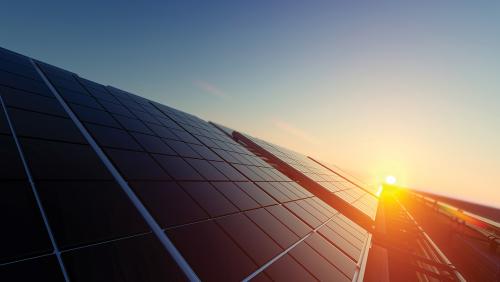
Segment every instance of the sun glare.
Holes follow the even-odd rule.
[[[393,176],[387,176],[385,180],[386,183],[392,185],[394,185],[397,181],[395,177]]]

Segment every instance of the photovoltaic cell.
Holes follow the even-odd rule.
[[[0,180],[17,180],[26,179],[26,177],[22,163],[19,155],[13,138],[9,135],[0,135],[0,152],[2,156],[0,159],[0,165],[2,169],[0,171]]]
[[[86,126],[89,131],[94,137],[94,138],[101,146],[113,148],[139,151],[143,150],[137,141],[124,130],[103,126],[92,124],[86,124]]]
[[[27,138],[20,138],[20,144],[22,145],[25,156],[34,178],[38,180],[111,180],[111,175],[105,169],[103,165],[89,146],[81,144],[75,144],[37,139]]]
[[[74,125],[70,119],[64,118],[28,111],[16,109],[10,109],[9,114],[13,122],[13,125],[16,130],[16,134],[20,137],[55,140],[73,143],[85,143],[83,137]],[[38,122],[37,126],[33,126],[32,122],[35,120]]]
[[[73,281],[146,281],[150,282],[159,281],[182,281],[186,280],[181,271],[172,260],[164,251],[159,242],[151,235],[142,235],[93,246],[73,250],[63,253],[63,259],[65,260],[69,274]]]
[[[322,256],[311,247],[308,244],[302,243],[295,248],[290,252],[290,255],[313,274],[318,280],[323,281],[350,281],[346,276],[341,273],[338,269],[334,267]]]
[[[236,242],[252,259],[258,265],[262,265],[280,253],[283,250],[266,234],[246,216],[243,214],[237,214],[225,217],[217,219],[217,223],[228,233],[232,235],[231,236]]]
[[[317,280],[313,275],[294,259],[288,254],[280,258],[268,268],[267,268],[265,272],[262,272],[261,275],[267,274],[269,277],[275,281],[313,281]]]
[[[0,263],[16,259],[48,253],[52,251],[52,246],[45,228],[31,189],[27,181],[2,181],[0,192],[0,216],[3,231],[0,234],[0,249],[2,250],[0,258]]]
[[[239,281],[258,267],[229,236],[213,221],[203,221],[203,222],[174,229],[167,232],[183,254],[198,274],[202,280],[211,281]],[[200,234],[204,237],[200,240]]]
[[[276,242],[282,249],[286,249],[298,241],[299,237],[290,230],[285,224],[281,222],[269,212],[265,209],[257,209],[255,210],[251,210],[246,212],[247,217],[249,218]]]
[[[143,220],[135,210],[131,208],[127,198],[120,190],[117,184],[111,181],[39,181],[38,189],[46,206],[46,212],[51,221],[58,243],[61,248],[69,248],[101,241],[106,241],[126,235],[130,235],[149,231]]]
[[[27,92],[11,88],[0,86],[0,91],[2,94],[3,100],[6,105],[13,108],[30,111],[30,112],[48,114],[52,116],[67,118],[68,117],[59,103],[53,97],[49,97],[37,94]]]
[[[157,220],[161,227],[167,228],[168,227],[186,224],[207,219],[209,218],[208,213],[182,188],[177,183],[172,181],[152,182],[134,182],[129,183],[134,190],[142,200],[143,202],[148,203],[148,207]]]
[[[148,153],[114,149],[107,149],[106,152],[110,158],[115,164],[127,180],[167,180],[171,179],[170,177]]]

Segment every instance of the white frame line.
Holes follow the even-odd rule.
[[[353,282],[358,281],[363,281],[367,264],[368,257],[370,249],[371,249],[372,241],[372,233],[368,233],[368,236],[365,242],[359,261],[356,266],[356,271],[352,280]]]
[[[295,247],[302,242],[317,232],[320,228],[324,226],[331,221],[339,214],[338,210],[337,213],[336,213],[320,225],[311,231],[299,240],[286,249],[281,253],[277,255],[256,270],[252,273],[242,280],[242,282],[248,282],[254,278],[259,274],[269,267],[269,266],[282,257],[287,254]],[[341,273],[345,275],[338,267],[332,264],[332,266],[338,270]],[[334,245],[334,247],[338,248],[338,247]]]
[[[29,168],[19,141],[13,124],[11,120],[5,103],[2,96],[0,94],[0,103],[3,110],[13,138],[17,148],[20,157],[31,188],[36,201],[38,207],[44,222],[48,234],[54,250],[53,251],[57,259],[66,282],[71,280],[69,278],[66,269],[61,257],[61,253],[58,247],[51,228],[47,217],[40,198],[36,188],[35,183]]]

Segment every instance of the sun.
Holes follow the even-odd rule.
[[[397,179],[393,176],[389,175],[391,176],[387,176],[385,180],[386,183],[392,185],[394,185],[397,181]]]

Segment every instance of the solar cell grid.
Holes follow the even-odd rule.
[[[323,237],[317,233],[314,234],[306,239],[305,243],[311,247],[322,256],[327,260],[334,265],[345,275],[352,279],[356,270],[356,263],[337,248],[331,244]]]
[[[325,281],[350,281],[341,271],[334,267],[332,267],[332,264],[306,243],[301,243],[295,248],[290,252],[290,255],[306,268],[313,273],[313,274],[318,280]]]
[[[376,197],[347,180],[327,169],[323,166],[312,160],[306,156],[256,138],[246,135],[245,136],[257,144],[262,148],[269,152],[307,177],[319,184],[324,188],[350,204],[373,219],[375,218],[377,205],[377,201]]]
[[[273,205],[277,204],[278,202],[268,194],[265,192],[255,184],[251,182],[235,182],[235,184],[239,187],[252,198],[262,206],[266,206]]]
[[[83,246],[148,231],[143,221],[121,191],[115,188],[114,182],[88,182],[98,180],[112,180],[110,175],[71,121],[65,117],[57,117],[46,108],[44,103],[37,104],[33,101],[27,111],[19,109],[24,105],[13,104],[6,107],[15,129],[28,166],[32,172],[35,188],[47,213],[47,218],[59,249],[56,254],[67,252],[76,246]],[[36,218],[29,218],[27,213],[30,209],[25,205],[24,216],[22,211],[17,212],[17,220],[27,219],[26,223],[32,223],[33,227],[38,226]],[[0,268],[0,277],[14,273],[16,263],[8,263]],[[23,235],[38,236],[39,241],[45,237],[34,230],[24,230],[20,224],[17,231],[27,233],[15,234],[19,238]],[[58,77],[54,79],[60,87],[70,87],[76,89],[75,84],[62,82],[71,75]],[[13,192],[3,199],[16,201],[12,205],[19,205],[21,201]],[[32,95],[17,89],[16,95],[26,94],[28,100]],[[39,259],[29,258],[29,262],[39,261]],[[31,244],[37,242],[35,238],[30,238]],[[1,241],[14,245],[8,239]],[[10,154],[18,150],[10,148]],[[30,252],[31,257],[39,252]],[[29,267],[33,264],[21,263]],[[31,245],[23,241],[26,247]],[[7,145],[1,148],[7,150]],[[46,273],[40,273],[43,278]],[[45,127],[48,123],[52,127]]]
[[[40,113],[48,115],[66,118],[68,117],[66,113],[54,97],[50,97],[46,95],[41,95],[20,90],[17,89],[0,86],[0,91],[2,95],[5,105],[13,108],[30,111],[36,113]]]
[[[83,137],[79,131],[74,125],[70,119],[58,117],[50,115],[17,109],[11,108],[9,114],[16,130],[16,134],[20,137],[34,138],[73,143],[85,144],[86,143]],[[37,126],[33,126],[32,121],[36,121],[38,122]]]
[[[231,237],[257,265],[261,265],[265,263],[281,252],[282,248],[276,243],[254,223],[249,218],[243,214],[236,214],[230,216],[224,217],[217,220],[217,223],[221,226],[224,231],[228,233]]]
[[[255,264],[231,238],[213,221],[204,221],[197,224],[188,225],[184,227],[170,230],[167,233],[189,262],[203,281],[234,281],[241,280],[244,275],[249,273],[258,267]],[[200,239],[200,234],[204,235]]]
[[[270,169],[272,169],[271,167],[263,162],[253,154],[247,151],[232,140],[221,134],[207,123],[184,113],[184,115],[189,117],[180,118],[183,114],[181,112],[165,107],[170,114],[181,123],[189,122],[190,125],[183,124],[184,126],[194,128],[192,125],[196,125],[198,129],[204,129],[205,136],[199,136],[200,131],[196,131],[193,135],[201,139],[203,137],[208,138],[207,135],[212,137],[212,141],[211,145],[219,147],[222,141],[231,145],[233,148],[225,146],[226,150],[245,152],[248,157],[252,158],[253,162],[252,164],[257,164],[262,165]],[[177,147],[177,151],[186,151],[182,153],[185,157],[198,158],[204,158],[199,155],[192,155],[194,152],[188,150],[185,145],[188,145],[192,148],[196,146],[193,144],[183,143],[176,141],[169,141],[172,147]],[[177,134],[182,132],[185,137],[183,141],[187,142],[200,143],[196,138],[184,131],[176,130]],[[279,181],[287,178],[273,169],[274,174],[273,175],[274,179],[269,179],[271,180]],[[198,150],[202,147],[204,152],[209,154],[212,158],[218,158],[214,151],[209,150],[205,147],[197,146]],[[269,178],[269,174],[265,174],[265,172],[259,171],[257,172],[263,175],[267,178]],[[244,159],[247,164],[251,164],[248,159]],[[221,163],[211,162],[214,164],[223,164]],[[215,142],[219,142],[219,145],[215,145]],[[131,94],[129,97],[133,97]],[[261,179],[265,179],[262,176]]]
[[[43,82],[39,80],[33,79],[30,77],[23,76],[22,74],[0,70],[0,84],[6,87],[13,88],[28,92],[44,95],[51,95],[47,93],[48,90]]]
[[[297,235],[292,232],[285,224],[281,222],[265,209],[258,209],[254,210],[248,211],[245,214],[258,226],[276,242],[283,250],[289,247],[300,239]]]
[[[117,184],[112,181],[39,181],[37,187],[44,203],[46,212],[51,221],[53,231],[57,236],[59,246],[63,249],[72,248],[100,241],[110,240],[125,235],[143,233],[149,231],[145,223],[136,211],[131,208],[127,198],[121,191]]]
[[[301,274],[301,269],[294,264],[298,261],[310,274],[320,280],[334,277],[336,281],[352,280],[359,266],[362,253],[358,251],[357,256],[350,257],[348,252],[353,248],[349,240],[339,241],[338,238],[331,236],[327,237],[323,236],[324,230],[330,222],[337,220],[340,215],[338,213],[329,218],[327,222],[316,228],[305,237],[305,240],[301,241],[285,255],[277,260],[267,268],[264,271],[270,275],[278,277],[286,277],[286,273],[280,273],[275,270],[280,267],[284,259],[288,265],[294,265],[294,269],[288,271],[297,271]],[[365,247],[369,239],[365,230],[364,235],[363,243]],[[291,257],[287,256],[291,253]]]
[[[83,122],[95,123],[95,124],[108,126],[111,127],[121,128],[121,125],[108,113],[102,110],[97,109],[84,106],[70,102],[69,103],[70,107],[79,119]]]
[[[212,152],[224,158],[224,153],[239,157],[234,157],[232,165],[223,164],[247,176],[253,182],[215,182],[211,185],[207,182],[179,182],[191,197],[213,218],[221,218],[217,222],[219,229],[221,219],[232,218],[237,218],[249,225],[248,219],[239,212],[243,209],[236,203],[232,202],[244,195],[247,204],[254,208],[246,212],[264,212],[271,216],[274,220],[280,222],[275,216],[261,208],[257,208],[258,202],[251,198],[252,194],[247,194],[243,189],[237,190],[228,194],[227,186],[235,189],[236,185],[246,187],[252,186],[254,191],[258,191],[270,200],[267,204],[274,205],[281,203],[290,202],[300,209],[299,218],[285,207],[285,222],[295,217],[300,223],[309,218],[314,218],[316,225],[315,227],[328,220],[333,214],[334,210],[315,197],[300,203],[302,207],[293,201],[314,196],[298,185],[234,141],[217,131],[208,124],[192,116],[164,106],[158,106],[164,113],[208,147],[212,149]],[[204,180],[229,181],[221,177],[220,173],[213,173],[213,167],[207,167],[208,162],[185,156],[184,160],[203,174]],[[265,262],[257,260],[259,256],[255,254],[251,255],[247,253],[245,245],[250,243],[249,239],[240,238],[241,235],[233,234],[225,228],[222,228],[252,260],[256,266]],[[190,229],[192,224],[185,226],[168,228],[168,232],[175,234],[174,230]],[[206,278],[220,277],[211,272]],[[194,224],[201,224],[207,220],[198,218],[199,222]],[[264,232],[267,236],[266,241],[270,241],[270,235]],[[171,164],[172,160],[166,160],[166,164]],[[278,243],[274,241],[277,246],[284,250]],[[241,157],[242,154],[246,155],[250,158]],[[308,235],[308,231],[301,235]],[[254,163],[248,160],[255,159]],[[279,182],[287,179],[288,182]],[[250,250],[260,250],[254,248]],[[212,266],[216,268],[222,266]]]
[[[0,55],[0,70],[7,72],[14,73],[29,78],[36,80],[39,79],[38,75],[35,70],[32,69],[30,64],[25,64],[21,63],[21,60],[12,57]]]
[[[128,201],[123,198],[122,191],[105,189],[112,188],[110,184],[101,186],[94,184],[83,187],[81,180],[112,180],[110,176],[71,121],[66,118],[54,117],[53,115],[36,113],[8,107],[8,111],[22,147],[26,160],[36,184],[36,188],[40,196],[41,201],[44,206],[56,240],[60,247],[83,244],[104,240],[108,238],[135,232],[133,224],[125,224],[117,218],[109,219],[105,215],[114,215],[110,212],[118,207],[124,212],[129,212],[130,218],[138,218]],[[92,206],[88,205],[93,198],[105,199],[108,194],[108,200],[100,205],[94,200]],[[138,219],[131,222],[138,221],[140,231],[144,231],[144,224]],[[77,226],[87,232],[79,232]],[[99,214],[99,216],[87,217],[92,214]],[[54,180],[58,182],[48,182],[44,180]],[[81,203],[80,199],[89,199]],[[66,182],[59,182],[62,180],[69,180]],[[120,224],[125,227],[119,229]]]
[[[256,278],[260,279],[260,275],[267,275],[272,279],[276,281],[311,281],[318,280],[313,275],[300,264],[291,256],[287,254],[283,256],[274,263]]]
[[[175,263],[155,238],[150,234],[135,236],[102,244],[71,250],[63,253],[63,258],[66,263],[69,275],[73,281],[145,281],[149,282],[160,281],[185,281],[187,280]]]

